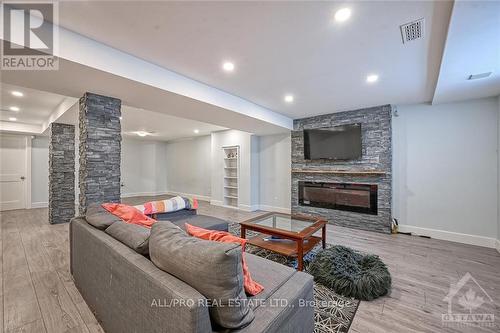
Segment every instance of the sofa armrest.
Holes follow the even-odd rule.
[[[71,271],[76,285],[86,302],[95,314],[105,331],[109,333],[155,332],[188,332],[192,333],[211,332],[211,325],[206,300],[199,292],[187,284],[158,268],[149,260],[103,232],[89,225],[85,220],[77,218],[71,221],[70,229],[71,235]]]
[[[277,333],[282,332],[293,333],[314,332],[314,306],[313,302],[314,298],[313,277],[307,273],[297,272],[279,288],[267,299],[265,303],[254,309],[255,319],[249,326],[235,332],[242,333]]]

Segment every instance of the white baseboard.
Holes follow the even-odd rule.
[[[258,210],[253,206],[239,204],[238,207],[226,205],[222,202],[224,201],[214,200],[210,200],[210,204],[216,206],[224,207],[225,208],[233,209],[245,211],[249,211]]]
[[[139,192],[123,193],[121,194],[121,198],[125,198],[141,196],[156,196],[170,194],[166,191],[162,191],[158,192]]]
[[[499,253],[500,253],[500,240],[497,239],[496,242],[496,248]]]
[[[47,208],[48,206],[48,202],[32,202],[31,204],[31,208]]]
[[[218,206],[224,206],[223,201],[215,200],[211,200],[209,201],[211,205]]]
[[[249,212],[251,212],[259,210],[259,205],[249,205],[239,204],[238,207],[238,209]]]
[[[177,195],[186,197],[191,198],[195,198],[199,200],[206,201],[210,201],[210,197],[201,195],[172,191],[166,190],[168,191],[150,192],[139,192],[125,193],[120,196],[123,198],[125,198],[141,196],[153,196],[168,195],[177,196]]]
[[[260,210],[271,212],[276,212],[288,214],[291,214],[291,209],[289,208],[280,207],[265,205],[260,205]]]
[[[177,195],[180,196],[191,198],[195,198],[199,200],[211,202],[211,197],[209,196],[200,195],[196,194],[186,193],[174,191],[167,191],[166,194],[177,196]]]
[[[443,240],[451,241],[460,243],[481,246],[490,248],[494,248],[498,245],[498,241],[494,238],[453,232],[441,230],[425,228],[407,225],[399,225],[399,230],[402,232],[410,232],[415,235],[427,236],[433,238]]]
[[[223,201],[215,200],[210,200],[210,202],[209,203],[214,206],[217,206],[232,209],[238,210],[241,209],[240,207],[230,206],[224,204]]]

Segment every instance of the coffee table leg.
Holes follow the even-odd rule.
[[[303,269],[303,255],[304,257],[303,248],[303,240],[298,240],[297,243],[297,247],[298,247],[297,251],[298,269],[300,271],[304,270]]]
[[[243,226],[241,226],[240,229],[240,234],[241,238],[245,239],[246,237],[246,228]]]
[[[322,248],[325,249],[326,247],[326,225],[324,225],[322,229]]]

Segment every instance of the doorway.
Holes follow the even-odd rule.
[[[30,138],[25,136],[5,135],[0,135],[0,211],[28,208],[27,204],[29,200],[28,192],[29,188],[29,177],[28,173],[29,169],[28,163],[30,158]]]

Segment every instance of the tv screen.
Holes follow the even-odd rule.
[[[326,159],[341,160],[346,160],[359,159],[362,154],[361,125],[359,124],[349,124],[351,125],[346,125],[329,128],[314,129],[304,130],[304,158],[307,160]]]

